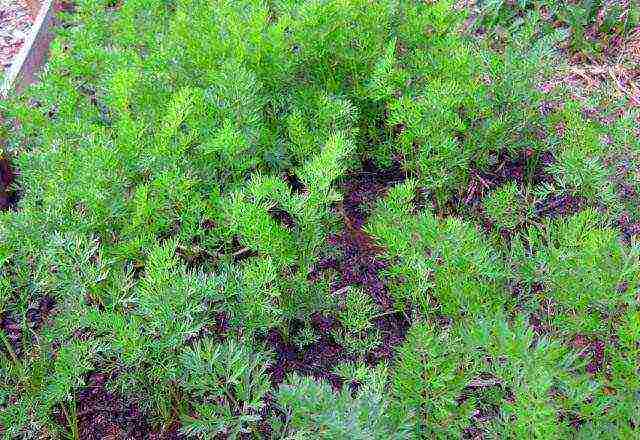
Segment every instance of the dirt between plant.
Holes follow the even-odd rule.
[[[489,169],[483,171],[474,164],[470,170],[470,182],[464,195],[462,201],[466,205],[477,205],[485,195],[492,190],[508,182],[514,182],[521,186],[525,184],[528,178],[533,184],[537,184],[553,181],[552,177],[544,169],[554,163],[555,159],[551,152],[544,152],[537,155],[531,150],[524,150],[514,158],[504,151],[497,153],[496,164]]]
[[[1,147],[0,145],[0,211],[11,209],[17,204],[17,192],[14,190],[13,185],[16,175],[14,169],[11,165],[8,159],[2,156]]]
[[[376,201],[383,197],[390,187],[404,180],[405,176],[398,166],[388,169],[379,169],[371,163],[365,163],[362,170],[349,176],[343,185],[344,197],[337,210],[342,216],[345,226],[340,233],[327,237],[327,241],[337,255],[321,259],[310,276],[311,282],[327,271],[337,274],[331,289],[332,295],[343,295],[348,286],[359,287],[375,301],[384,313],[372,322],[382,338],[381,344],[367,354],[366,361],[373,365],[385,359],[390,359],[394,356],[396,347],[403,342],[410,323],[403,313],[393,313],[391,298],[381,274],[388,264],[381,258],[383,249],[376,245],[373,239],[362,229]],[[333,335],[342,328],[336,316],[325,316],[317,312],[312,317],[309,325],[317,341],[301,349],[286,339],[278,329],[270,330],[265,342],[274,348],[276,355],[275,362],[268,368],[275,387],[286,379],[286,375],[294,372],[327,381],[337,390],[343,387],[343,380],[333,371],[337,365],[354,360],[343,346],[336,341]],[[294,323],[288,334],[295,336],[303,327],[304,323]]]
[[[461,198],[455,198],[450,202],[450,206],[467,206],[475,213],[482,228],[488,233],[496,230],[496,225],[487,216],[482,206],[482,199],[497,188],[509,182],[514,182],[518,187],[522,187],[529,183],[533,185],[550,184],[554,182],[554,178],[547,172],[547,168],[556,162],[552,153],[548,152],[537,154],[530,150],[524,150],[514,157],[504,152],[497,153],[497,164],[483,171],[474,164],[470,171],[471,178],[466,190]],[[586,208],[587,200],[583,197],[563,192],[557,192],[535,202],[532,213],[534,218],[539,220],[545,218],[550,219],[575,214]],[[512,230],[502,229],[497,230],[503,238],[510,240],[516,232],[517,228]]]
[[[628,243],[631,241],[632,237],[640,236],[640,222],[633,222],[627,212],[624,212],[620,217],[618,221],[618,225],[621,231],[623,240]]]
[[[23,330],[24,327],[20,325],[20,321],[14,316],[3,314],[0,317],[0,328],[6,337],[9,348],[3,344],[0,344],[0,352],[7,351],[11,348],[12,353],[7,353],[12,357],[21,358],[23,354],[22,345],[24,336],[30,333]],[[33,329],[37,329],[42,326],[45,321],[52,312],[55,306],[55,300],[49,296],[43,296],[38,302],[27,309],[26,314],[26,324]]]
[[[586,205],[586,201],[583,197],[570,195],[571,194],[561,194],[557,195],[553,194],[537,203],[535,207],[535,215],[539,218],[545,217],[552,218],[574,214],[582,210]]]
[[[153,431],[145,416],[141,412],[136,404],[109,392],[106,388],[106,383],[110,378],[108,374],[97,371],[88,375],[85,387],[76,395],[76,408],[77,426],[79,438],[83,440],[176,440],[185,438],[178,433],[179,425],[174,423],[166,432]],[[69,410],[60,408],[56,415],[62,426],[69,427]]]

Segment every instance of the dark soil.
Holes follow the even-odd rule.
[[[527,185],[536,185],[553,182],[553,177],[545,170],[556,161],[551,153],[546,152],[536,155],[533,151],[525,150],[514,159],[504,152],[498,154],[498,163],[488,170],[482,171],[476,167],[472,167],[470,183],[462,201],[464,205],[470,206],[478,217],[482,227],[489,233],[497,227],[486,215],[481,205],[482,198],[495,189],[509,182],[514,182],[520,187]],[[556,193],[536,202],[533,211],[533,215],[536,219],[561,217],[571,215],[579,212],[587,206],[587,201],[584,197],[563,193]],[[514,230],[501,229],[498,231],[508,242],[516,232],[518,228]]]
[[[17,320],[10,316],[4,315],[0,320],[0,328],[6,337],[5,343],[9,345],[7,348],[4,343],[0,345],[0,352],[6,352],[10,346],[14,356],[20,357],[22,353],[22,330],[20,325]]]
[[[207,239],[197,235],[192,238],[190,246],[178,246],[175,253],[180,257],[188,269],[202,269],[206,271],[210,271],[212,267],[218,262],[220,256],[216,251],[210,250],[204,242]],[[206,238],[207,232],[215,229],[217,225],[213,220],[205,218],[201,220],[200,225]],[[236,250],[240,247],[239,243],[236,238],[232,244]],[[180,227],[179,225],[172,229],[177,232]],[[174,238],[175,234],[169,236]]]
[[[618,225],[622,233],[623,240],[628,243],[630,242],[632,237],[636,236],[640,236],[640,222],[633,222],[630,218],[629,214],[625,212],[621,216],[618,221]]]
[[[504,401],[514,401],[513,391],[497,378],[489,373],[483,373],[476,378],[470,381],[456,401],[460,405],[470,399],[474,399],[475,403],[475,409],[469,418],[469,426],[463,430],[462,439],[484,439],[487,426],[495,419],[500,416],[500,407],[494,399],[487,399],[485,393],[490,390],[497,390],[501,394]]]
[[[545,337],[551,332],[551,328],[543,321],[544,317],[544,312],[535,312],[530,314],[529,319],[530,325],[537,336],[538,337]]]
[[[198,333],[187,338],[186,343],[193,346],[197,342],[206,338],[220,343],[226,340],[230,330],[230,326],[229,315],[223,311],[219,311],[210,315],[207,325],[201,329],[200,329]]]
[[[385,311],[391,307],[391,302],[385,285],[380,273],[383,269],[387,268],[387,263],[379,258],[381,250],[366,233],[359,229],[347,228],[341,234],[329,237],[328,241],[333,248],[339,252],[339,256],[335,258],[328,258],[320,262],[320,268],[325,269],[332,269],[338,273],[338,279],[332,288],[334,292],[342,291],[349,286],[361,286],[365,292],[369,294]]]
[[[383,251],[362,228],[376,202],[385,195],[390,187],[403,181],[405,176],[399,166],[384,170],[377,169],[373,164],[367,162],[361,172],[351,176],[345,183],[344,188],[345,194],[341,208],[346,228],[341,233],[329,237],[328,242],[337,251],[338,257],[330,257],[320,262],[320,268],[329,268],[338,273],[337,280],[333,286],[334,294],[343,290],[349,286],[358,286],[378,304],[385,315],[375,320],[374,325],[383,337],[383,343],[370,354],[368,360],[373,363],[393,357],[395,347],[403,341],[410,324],[404,313],[393,313],[393,302],[381,273],[388,267],[387,261],[382,258]]]
[[[86,385],[76,396],[77,427],[80,440],[171,440],[185,438],[178,434],[179,426],[175,425],[166,432],[153,431],[145,416],[141,413],[136,404],[128,401],[106,390],[106,384],[110,377],[106,374],[99,372],[93,372],[87,378]],[[67,418],[68,410],[60,410],[58,416],[62,424],[69,427],[69,422]]]
[[[573,348],[579,351],[579,355],[587,360],[586,371],[590,374],[596,374],[604,367],[604,360],[605,342],[597,339],[593,339],[582,335],[576,335],[571,342]]]
[[[381,273],[388,265],[381,257],[383,250],[362,229],[376,201],[383,197],[391,186],[404,180],[404,175],[399,167],[383,170],[376,168],[372,163],[365,163],[362,170],[349,176],[343,184],[344,197],[341,205],[337,209],[343,218],[345,226],[341,232],[326,238],[333,251],[332,255],[320,260],[311,276],[312,280],[328,270],[336,275],[330,291],[335,295],[341,295],[348,286],[358,286],[378,304],[386,314],[374,320],[374,324],[382,337],[382,343],[366,356],[371,365],[394,356],[396,346],[403,342],[411,322],[401,313],[393,313],[392,301]],[[341,329],[337,318],[316,313],[312,317],[310,324],[317,341],[300,349],[285,339],[280,331],[274,329],[267,335],[266,344],[275,348],[276,359],[269,369],[274,387],[282,382],[289,373],[293,372],[328,381],[334,389],[341,389],[344,381],[332,371],[339,364],[352,360],[346,350],[335,341],[333,334]],[[290,329],[289,334],[294,335],[303,327],[300,323]]]
[[[382,343],[370,353],[368,361],[374,365],[381,361],[392,359],[395,355],[396,347],[403,343],[407,333],[411,325],[409,318],[404,314],[400,312],[386,315],[374,320],[374,325],[382,333]]]
[[[288,173],[284,175],[284,178],[287,183],[291,188],[294,193],[300,193],[304,192],[305,188],[305,186],[295,174]]]
[[[295,221],[293,217],[286,211],[282,209],[276,207],[269,210],[269,213],[273,219],[283,227],[290,230],[295,228]]]
[[[541,218],[543,217],[552,218],[574,214],[582,210],[586,205],[586,201],[583,197],[566,194],[562,194],[560,195],[552,195],[537,203],[535,207],[535,211],[536,217]]]
[[[188,269],[195,269],[202,268],[215,263],[217,261],[217,257],[198,245],[196,242],[192,247],[179,247],[176,249],[176,253],[184,263]]]
[[[313,329],[319,337],[318,341],[305,347],[301,350],[285,340],[279,331],[275,330],[270,331],[266,340],[267,345],[274,348],[276,355],[275,363],[269,367],[272,384],[276,386],[283,382],[287,375],[293,372],[320,380],[327,380],[335,390],[342,388],[343,383],[341,378],[332,371],[335,366],[348,360],[344,349],[335,342],[330,332],[338,324],[334,318],[325,318],[319,315],[314,315],[312,323]]]
[[[472,398],[474,399],[476,406],[469,419],[470,425],[463,430],[462,439],[485,439],[485,429],[490,422],[500,416],[500,408],[494,400],[488,401],[484,395],[487,390],[494,389],[498,389],[503,396],[504,401],[509,401],[513,400],[513,392],[499,380],[490,374],[481,374],[479,377],[473,380],[466,386],[457,402],[460,405]]]
[[[514,158],[505,151],[497,153],[497,159],[496,164],[488,169],[483,169],[474,164],[470,170],[471,179],[462,201],[466,205],[476,205],[490,191],[508,182],[515,182],[522,187],[525,183],[538,184],[552,181],[552,177],[544,170],[554,163],[555,159],[549,151],[537,154],[531,150],[524,150]]]
[[[23,355],[22,344],[23,337],[25,334],[18,318],[6,314],[0,317],[0,328],[6,337],[6,341],[9,345],[15,356],[19,358]],[[55,306],[55,300],[49,296],[43,296],[39,301],[27,309],[26,314],[26,323],[34,330],[41,327],[52,312]],[[0,344],[0,352],[4,352],[8,349],[4,344]],[[29,332],[25,335],[28,336]]]
[[[18,199],[18,195],[13,186],[16,175],[14,170],[7,158],[0,156],[0,211],[11,209],[16,206]]]
[[[343,187],[345,193],[344,198],[339,210],[343,217],[345,227],[341,233],[330,236],[327,240],[337,255],[325,258],[320,261],[317,268],[321,271],[330,269],[338,273],[337,280],[333,286],[333,293],[340,291],[349,286],[360,286],[384,311],[388,311],[392,305],[387,288],[381,276],[381,271],[387,268],[387,262],[380,257],[383,251],[362,228],[377,200],[383,197],[391,186],[404,180],[404,175],[398,166],[387,170],[377,170],[372,164],[368,163],[364,167],[362,172],[352,175],[345,183]]]
[[[270,439],[274,438],[273,429],[271,423],[271,421],[277,418],[281,420],[282,423],[286,423],[286,416],[281,407],[277,404],[273,395],[267,394],[263,400],[265,405],[259,413],[260,420],[257,427],[257,432],[262,439]],[[255,440],[256,436],[252,433],[240,434],[241,440]]]
[[[342,209],[347,227],[354,229],[360,229],[363,225],[376,201],[385,195],[387,190],[394,185],[405,180],[406,176],[402,169],[397,164],[390,168],[386,169],[379,169],[371,162],[364,162],[362,170],[348,177],[343,186],[344,198],[342,204]]]
[[[234,237],[231,244],[231,255],[233,259],[236,263],[240,262],[252,257],[258,256],[258,253],[242,245],[240,241],[239,237]]]
[[[56,304],[55,299],[49,296],[45,295],[39,300],[37,304],[29,308],[26,313],[26,317],[28,322],[31,327],[38,328],[40,327],[52,312]]]

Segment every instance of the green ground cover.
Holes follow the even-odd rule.
[[[566,83],[544,86],[564,72],[571,56],[606,57],[609,41],[627,37],[639,18],[635,7],[598,14],[604,4],[485,1],[469,9],[446,0],[134,0],[121,2],[80,0],[64,20],[39,84],[1,105],[5,187],[0,190],[0,323],[0,432],[7,439],[315,438],[328,439],[531,438],[640,438],[640,211],[638,205],[640,149],[636,110],[627,97],[592,91],[580,100]],[[625,18],[594,29],[589,24],[609,14]]]

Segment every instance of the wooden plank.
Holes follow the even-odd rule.
[[[18,92],[36,80],[36,73],[45,61],[48,54],[49,46],[53,38],[53,34],[52,30],[54,15],[53,0],[44,0],[36,17],[33,25],[21,49],[14,59],[12,64],[5,73],[5,78],[0,91],[0,96],[6,96],[10,92]]]
[[[41,8],[41,1],[39,0],[25,0],[32,17],[35,21]]]

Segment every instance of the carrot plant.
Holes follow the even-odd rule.
[[[80,0],[64,20],[37,85],[2,103],[4,154],[17,172],[9,190],[19,200],[0,213],[0,432],[6,438],[285,438],[366,439],[477,438],[632,438],[639,435],[640,273],[637,205],[620,191],[638,183],[632,169],[640,146],[631,113],[612,125],[592,117],[560,87],[549,92],[539,85],[558,67],[557,34],[538,39],[534,21],[525,22],[499,41],[475,38],[464,31],[468,14],[451,0],[226,0],[132,1]],[[500,15],[507,6],[494,2]]]

